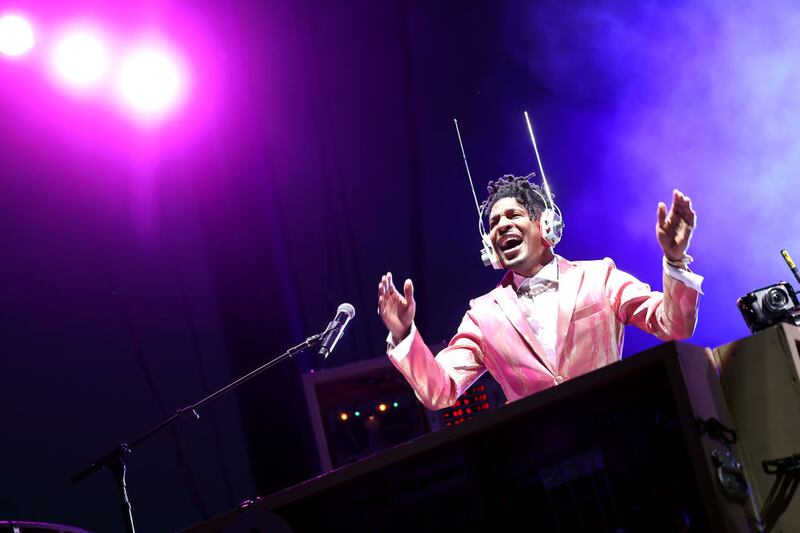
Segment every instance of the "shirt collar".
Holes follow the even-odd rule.
[[[539,271],[535,276],[528,278],[525,277],[513,272],[513,276],[514,286],[519,290],[528,285],[539,284],[550,282],[557,284],[558,282],[558,275],[557,258],[555,255],[552,260]]]

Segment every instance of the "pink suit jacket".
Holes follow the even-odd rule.
[[[625,325],[631,324],[663,340],[684,339],[693,335],[697,317],[698,292],[663,272],[664,293],[652,291],[649,286],[615,267],[613,260],[571,262],[557,255],[559,276],[556,356],[557,369],[548,362],[518,302],[511,272],[507,272],[498,286],[489,293],[473,300],[458,329],[448,346],[435,357],[415,329],[408,354],[399,360],[390,355],[392,361],[413,387],[418,398],[430,409],[441,409],[451,405],[487,369],[502,387],[510,402],[619,360],[621,355]]]

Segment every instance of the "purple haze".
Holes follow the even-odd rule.
[[[715,346],[747,334],[734,301],[745,293],[787,278],[798,288],[778,252],[783,247],[800,258],[800,235],[794,209],[800,164],[800,143],[790,127],[800,116],[800,75],[795,65],[800,49],[797,27],[800,20],[800,8],[789,2],[758,4],[743,1],[723,2],[566,3],[547,1],[530,8],[527,18],[506,12],[507,44],[513,56],[529,67],[538,84],[592,116],[564,128],[599,128],[602,142],[593,156],[596,165],[578,200],[570,190],[573,237],[586,222],[576,220],[576,213],[614,215],[615,244],[607,253],[631,271],[653,262],[655,207],[675,186],[693,198],[700,222],[690,252],[696,256],[695,270],[706,276],[699,328],[693,342]]]

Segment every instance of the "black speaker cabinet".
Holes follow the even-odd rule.
[[[779,324],[748,337],[716,348],[714,353],[720,368],[721,384],[738,432],[737,448],[745,466],[745,474],[751,485],[753,501],[753,515],[761,522],[764,531],[787,532],[800,532],[800,504],[794,493],[800,481],[800,457],[791,457],[800,454],[800,356],[800,328],[793,325]],[[764,461],[771,461],[767,466],[769,474],[764,467]]]
[[[278,515],[294,532],[337,531],[390,532],[461,531],[612,532],[755,531],[747,519],[748,500],[742,486],[741,469],[727,440],[731,425],[710,350],[683,343],[667,343],[612,365],[480,415],[466,422],[416,439],[246,505],[189,529],[194,532],[268,531],[267,521],[259,527],[257,514]]]

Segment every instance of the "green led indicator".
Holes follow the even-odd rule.
[[[360,411],[355,411],[354,414],[354,416],[359,417],[361,415]]]
[[[393,405],[393,407],[397,408],[399,405],[399,403],[398,402],[394,402]]]

